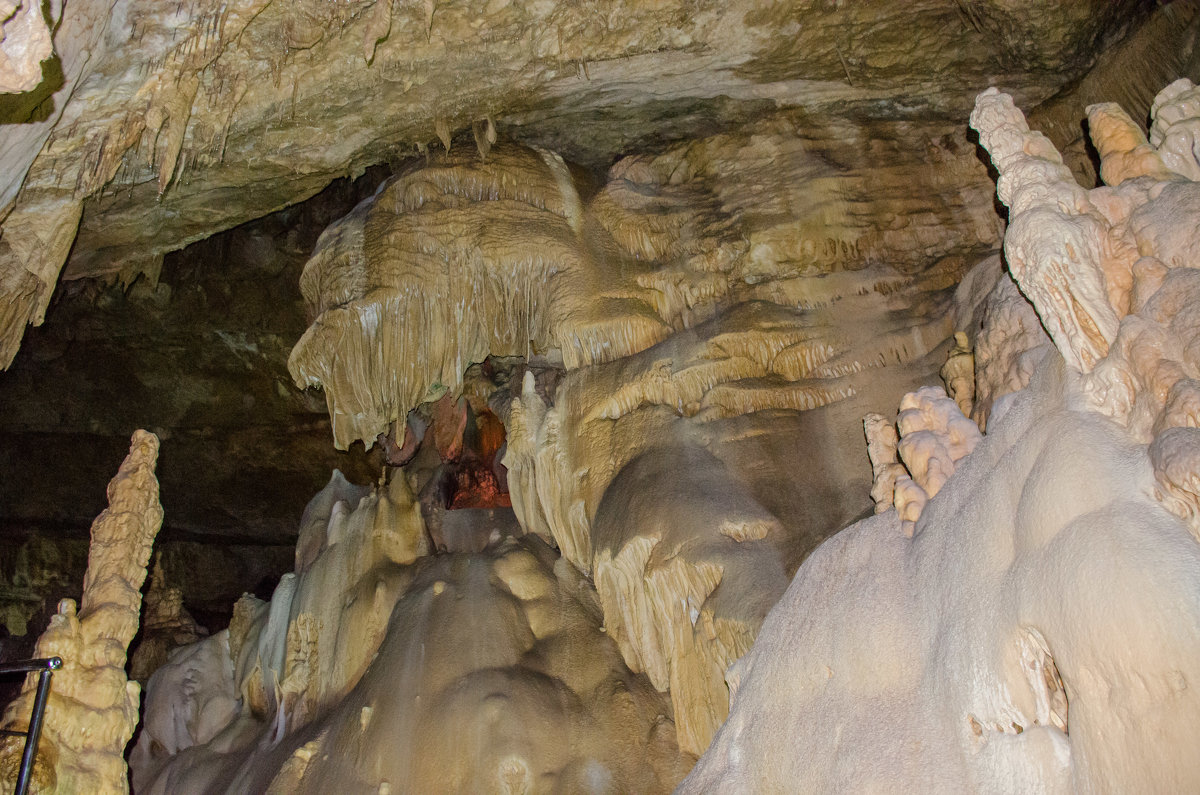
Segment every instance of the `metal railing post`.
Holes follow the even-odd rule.
[[[15,790],[16,795],[26,795],[32,775],[38,745],[50,689],[53,671],[62,667],[61,657],[50,657],[0,665],[0,674],[39,672],[38,685],[27,731],[23,732],[5,732],[10,734],[25,735],[25,742]]]

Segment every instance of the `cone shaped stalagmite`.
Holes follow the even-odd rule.
[[[54,675],[34,775],[39,792],[75,793],[128,792],[128,773],[123,753],[138,722],[140,686],[125,677],[127,649],[137,632],[142,601],[141,589],[145,579],[152,546],[163,518],[154,471],[159,441],[152,433],[136,431],[128,455],[108,487],[109,507],[93,522],[87,572],[79,609],[71,599],[63,600],[36,645],[35,657],[61,656],[64,667]],[[32,707],[35,678],[31,676],[18,698],[5,711],[3,726],[23,728]],[[22,739],[7,736],[0,747],[0,775],[6,786],[11,786],[21,755]]]

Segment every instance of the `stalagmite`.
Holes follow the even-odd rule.
[[[936,387],[919,390],[902,401],[899,452],[910,470],[914,499],[896,488],[897,513],[885,512],[841,531],[810,557],[766,620],[753,649],[727,675],[733,694],[730,717],[679,791],[724,792],[791,787],[801,779],[814,790],[899,791],[1024,790],[1050,792],[1109,790],[1191,791],[1200,786],[1200,764],[1190,750],[1200,718],[1200,697],[1189,683],[1200,676],[1200,450],[1195,350],[1200,349],[1200,282],[1188,233],[1200,223],[1200,210],[1184,211],[1195,184],[1157,169],[1154,148],[1133,134],[1123,114],[1110,107],[1092,109],[1103,174],[1122,183],[1087,191],[1067,183],[1052,146],[1028,130],[1010,101],[990,89],[981,94],[973,119],[1000,172],[999,192],[1014,214],[1004,245],[1013,274],[1047,327],[1058,351],[1047,351],[1019,310],[1003,273],[979,311],[979,377],[988,413],[985,438]],[[1103,278],[1123,261],[1130,272],[1128,299],[1109,304]],[[1158,113],[1183,92],[1176,84],[1154,103]],[[912,505],[920,508],[916,533],[901,533]],[[1131,237],[1143,258],[1127,260]]]
[[[1010,209],[1010,225],[1005,237],[1005,252],[1012,275],[1033,304],[1060,352],[1072,366],[1086,373],[1104,356],[1116,334],[1118,316],[1109,301],[1102,259],[1108,229],[1104,218],[1093,206],[1047,138],[1029,129],[1022,114],[1013,105],[1010,97],[991,88],[980,95],[970,120],[1000,173],[998,196]]]
[[[1142,131],[1118,104],[1109,102],[1095,104],[1088,107],[1088,119],[1091,138],[1101,159],[1101,176],[1105,184],[1116,187],[1126,180],[1146,177],[1157,180],[1169,179],[1172,175],[1163,162],[1157,149],[1150,145]]]
[[[955,344],[940,372],[948,394],[956,403],[965,416],[970,417],[974,408],[975,388],[975,360],[969,340],[965,332],[960,331],[954,334]]]
[[[883,513],[895,504],[905,537],[912,537],[916,523],[929,499],[936,495],[954,472],[959,461],[970,454],[981,437],[978,427],[965,416],[957,404],[939,387],[925,387],[902,398],[896,424],[892,425],[880,414],[871,414],[863,419],[874,475],[872,497],[876,502],[875,513]]]
[[[987,792],[1200,791],[1200,320],[1200,90],[1191,81],[1200,65],[1200,0],[931,0],[924,2],[289,0],[0,0],[0,363],[8,469],[57,475],[54,487],[4,490],[0,540],[0,592],[50,565],[13,562],[6,551],[91,519],[59,493],[135,410],[174,443],[163,473],[201,474],[188,496],[164,485],[173,533],[194,534],[154,572],[129,676],[147,678],[144,718],[127,779],[139,794],[188,792]],[[64,656],[36,777],[43,791],[120,791],[138,689],[122,673],[147,555],[97,540],[82,609],[65,600],[37,651]],[[152,437],[139,434],[96,533],[146,531],[154,514]],[[57,599],[29,587],[0,597],[9,634]],[[189,557],[200,543],[221,550],[221,570]],[[0,774],[12,771],[16,741],[0,744]],[[0,631],[3,659],[30,650]],[[332,460],[342,467],[299,513]],[[2,724],[21,727],[28,691]]]
[[[170,652],[176,648],[194,643],[209,633],[198,625],[183,604],[183,594],[180,588],[167,585],[160,561],[156,557],[150,578],[150,584],[145,595],[145,607],[141,630],[142,640],[130,655],[130,678],[144,683],[153,672],[166,663]]]
[[[35,779],[42,792],[128,792],[124,751],[138,722],[140,686],[125,677],[127,647],[137,632],[142,602],[141,592],[153,543],[163,518],[154,471],[158,450],[158,438],[146,431],[134,432],[129,454],[108,487],[109,506],[92,524],[88,568],[79,609],[73,600],[63,600],[35,649],[38,657],[60,656],[64,667],[55,675],[40,744]],[[19,728],[28,720],[33,698],[33,677],[4,714],[3,726]],[[13,781],[21,755],[22,739],[9,736],[0,744],[0,781]]]
[[[895,425],[880,414],[872,413],[863,418],[863,424],[867,441],[868,455],[872,466],[873,478],[871,496],[875,504],[875,513],[881,513],[893,508],[895,490],[898,478],[907,476],[907,472],[899,462],[897,450],[898,436]]]
[[[1182,78],[1165,87],[1155,98],[1151,111],[1153,119],[1149,135],[1150,144],[1156,147],[1164,165],[1175,173],[1192,181],[1200,181],[1200,157],[1196,151],[1197,135],[1200,130],[1200,90],[1187,78]]]
[[[620,791],[667,792],[693,759],[677,750],[668,702],[643,678],[626,669],[615,644],[600,627],[598,598],[588,581],[534,537],[498,539],[480,553],[427,555],[420,512],[401,476],[348,504],[352,491],[337,474],[306,512],[306,524],[324,526],[319,554],[281,582],[269,605],[244,597],[229,631],[176,651],[149,683],[144,729],[131,758],[135,789],[147,793],[210,789],[279,792],[384,791],[525,791],[594,789],[598,781]]]
[[[568,372],[555,389],[540,390],[530,372],[497,410],[509,426],[505,458],[511,504],[525,531],[553,541],[567,561],[595,580],[607,626],[629,666],[671,697],[678,743],[686,752],[702,752],[728,708],[722,671],[749,648],[768,607],[782,589],[785,573],[831,529],[857,512],[819,499],[784,461],[804,459],[805,446],[773,430],[782,416],[822,448],[833,448],[802,417],[825,410],[848,413],[875,399],[897,366],[917,362],[942,344],[955,328],[949,292],[961,259],[908,275],[871,261],[884,248],[892,259],[919,263],[929,256],[929,229],[901,222],[877,239],[849,208],[867,201],[891,208],[911,200],[911,174],[876,179],[891,161],[882,158],[869,173],[848,174],[819,154],[838,145],[825,138],[802,141],[776,153],[757,135],[730,135],[614,163],[602,188],[585,196],[572,169],[554,152],[498,146],[481,158],[462,154],[409,168],[324,233],[301,281],[314,322],[294,350],[290,365],[297,383],[324,387],[338,446],[375,438],[409,415],[446,414],[432,425],[444,458],[456,454],[453,406],[482,399],[464,379],[466,369],[491,354],[560,362]],[[966,150],[950,152],[950,176],[930,173],[920,202],[930,218],[963,225],[965,246],[996,238],[989,198],[964,185],[980,164]],[[783,212],[763,217],[748,200],[767,179],[799,206],[825,206],[829,227]],[[827,474],[833,491],[858,468],[848,456]],[[820,248],[798,246],[797,239],[820,233],[844,237]],[[912,159],[918,143],[896,130],[895,150]],[[741,481],[751,459],[778,462]],[[669,474],[660,463],[681,457],[680,474]],[[697,505],[710,505],[708,514],[685,521]]]

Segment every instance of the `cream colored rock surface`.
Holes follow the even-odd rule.
[[[591,584],[543,543],[533,538],[500,540],[481,553],[414,557],[404,539],[424,538],[419,513],[398,476],[389,486],[353,498],[338,475],[310,507],[305,530],[323,526],[328,540],[319,555],[283,580],[269,604],[244,599],[229,631],[177,651],[149,684],[145,726],[131,760],[137,792],[211,791],[298,792],[460,791],[483,792],[618,791],[665,792],[683,776],[694,758],[678,752],[669,702],[624,665],[615,643],[600,629],[601,609]]]
[[[398,788],[438,763],[467,789],[601,786],[649,790],[674,784],[679,752],[702,752],[728,712],[725,669],[750,648],[787,579],[827,534],[871,510],[868,494],[897,507],[916,541],[958,477],[978,434],[947,396],[919,392],[907,403],[894,456],[881,435],[868,460],[858,422],[868,412],[891,415],[903,395],[935,380],[958,328],[976,359],[976,418],[1001,423],[1046,352],[1042,321],[1079,370],[1093,370],[1080,392],[1136,433],[1159,433],[1153,399],[1121,404],[1119,390],[1164,391],[1162,416],[1187,416],[1193,401],[1185,380],[1160,376],[1152,353],[1173,335],[1186,337],[1186,313],[1166,307],[1127,331],[1122,316],[1148,306],[1190,250],[1187,233],[1142,222],[1141,206],[1188,208],[1189,192],[1148,183],[1175,174],[1161,150],[1110,107],[1095,114],[1113,190],[1073,188],[1067,164],[998,97],[988,116],[1013,217],[1013,280],[968,270],[999,245],[1001,230],[985,165],[962,123],[976,85],[1011,85],[1023,107],[1055,94],[1046,111],[1073,136],[1099,77],[1080,77],[1102,48],[1130,33],[1107,73],[1147,75],[1190,58],[1197,4],[1179,0],[1159,10],[1113,2],[714,3],[414,3],[276,0],[174,9],[140,0],[103,5],[77,0],[59,29],[63,89],[5,136],[9,195],[0,253],[2,354],[13,351],[27,321],[39,322],[70,250],[63,278],[104,274],[155,292],[161,253],[317,191],[331,179],[386,160],[398,173],[321,240],[301,287],[314,321],[291,359],[296,382],[325,388],[337,446],[399,432],[436,399],[457,419],[485,404],[506,421],[510,495],[523,528],[562,552],[553,582],[595,583],[583,637],[605,627],[604,667],[638,694],[633,719],[567,661],[529,687],[523,666],[477,688],[413,674],[426,603],[464,592],[497,622],[482,628],[463,605],[438,606],[438,628],[432,659],[463,681],[485,681],[460,652],[530,662],[525,639],[547,620],[537,598],[489,590],[459,570],[498,572],[512,555],[554,560],[535,537],[477,554],[431,555],[403,476],[372,493],[335,481],[302,522],[295,566],[268,604],[250,596],[238,604],[228,639],[229,672],[218,639],[166,667],[153,731],[139,751],[140,783],[161,788]],[[503,689],[522,732],[536,710],[557,715],[551,730],[583,738],[566,753],[503,723],[490,749],[445,765],[451,728],[507,712],[481,706]],[[1169,509],[1191,516],[1195,491],[1186,434],[1161,434],[1154,485]],[[464,373],[490,354],[528,358],[529,382],[482,396]],[[1053,684],[1052,639],[1029,636],[1020,651]],[[1061,687],[1044,693],[1048,726],[1069,721]],[[660,754],[652,772],[594,758],[601,748],[618,759]],[[464,423],[437,424],[444,445],[459,450]],[[1156,103],[1161,117],[1189,118],[1183,98]],[[381,755],[393,747],[416,748],[417,763]],[[222,727],[231,692],[243,705]],[[437,724],[430,701],[457,719]]]
[[[1049,334],[1071,365],[1086,373],[1105,355],[1116,334],[1119,315],[1109,300],[1105,269],[1107,246],[1105,219],[1061,161],[1061,157],[1046,137],[1030,129],[1009,96],[990,88],[979,100],[970,120],[1000,173],[998,196],[1010,209],[1010,225],[1005,235],[1005,257],[1012,275],[1036,309]]]
[[[731,792],[763,788],[892,791],[1188,791],[1200,786],[1200,767],[1190,749],[1200,725],[1200,699],[1190,684],[1200,673],[1200,547],[1196,521],[1200,458],[1194,418],[1192,331],[1200,302],[1194,265],[1200,252],[1185,243],[1200,216],[1182,213],[1193,183],[1161,169],[1158,152],[1111,106],[1091,110],[1103,174],[1121,183],[1085,191],[1064,178],[1053,149],[1030,133],[1011,104],[991,90],[981,94],[975,119],[1001,173],[1000,197],[1014,204],[1005,252],[1029,258],[1012,271],[1050,331],[1056,347],[1034,364],[1027,385],[993,402],[985,436],[922,508],[909,539],[902,530],[903,512],[888,512],[854,525],[823,544],[802,566],[787,594],[767,618],[754,648],[727,676],[734,697],[730,716],[680,791]],[[1117,325],[1104,339],[1056,334],[1070,322],[1110,314]],[[1034,241],[1054,236],[1089,243],[1093,258]],[[983,339],[992,320],[1012,330],[1012,311],[983,308]],[[1156,114],[1172,115],[1172,98],[1187,99],[1175,84],[1155,102]],[[1089,269],[1081,279],[1046,279],[1054,268]],[[1012,298],[999,289],[988,300],[1011,305]],[[1112,255],[1131,246],[1143,259]],[[1024,212],[1037,223],[1017,224]]]
[[[142,639],[130,655],[129,671],[131,678],[142,684],[160,667],[167,662],[170,652],[176,648],[194,643],[209,633],[198,624],[183,605],[183,593],[180,588],[168,586],[160,561],[157,555],[144,598],[145,606],[141,626]]]
[[[1016,283],[1004,267],[999,256],[980,263],[972,273],[972,287],[977,285],[987,292],[978,311],[979,319],[974,351],[975,361],[975,402],[971,417],[985,430],[991,413],[998,400],[1025,387],[1042,358],[1053,350],[1053,345],[1032,305],[1025,299]]]
[[[907,475],[907,471],[899,461],[897,446],[899,439],[895,424],[879,413],[872,413],[863,418],[863,423],[867,444],[868,456],[872,465],[873,481],[870,495],[875,503],[875,513],[881,513],[893,508],[897,478]]]
[[[41,63],[52,55],[53,49],[50,32],[43,14],[41,5],[30,0],[3,0],[0,4],[0,93],[17,93],[33,90],[42,80]],[[58,3],[54,10],[61,16],[62,4]]]
[[[584,9],[561,2],[420,3],[362,0],[332,4],[307,0],[202,1],[179,7],[151,0],[75,0],[55,13],[54,45],[62,73],[43,100],[4,126],[0,206],[4,219],[2,353],[10,361],[28,321],[40,325],[64,261],[68,278],[100,273],[155,277],[163,253],[305,198],[343,175],[360,173],[366,165],[406,157],[430,144],[488,147],[497,130],[596,164],[637,142],[672,139],[701,119],[737,124],[778,106],[847,118],[921,115],[946,118],[970,106],[969,80],[1002,73],[1027,101],[1046,97],[1090,66],[1097,42],[1112,42],[1143,16],[1134,2],[977,4],[924,0],[900,8],[883,0],[847,5],[665,2],[648,4],[609,0]]]
[[[590,187],[557,156],[508,146],[432,160],[399,175],[326,232],[301,281],[314,323],[292,352],[291,369],[298,384],[324,387],[338,446],[376,439],[423,402],[462,392],[465,366],[494,353],[561,362],[567,372],[554,391],[538,391],[531,372],[500,409],[509,422],[505,462],[513,505],[524,529],[546,538],[597,585],[608,629],[631,667],[671,694],[679,743],[688,752],[701,752],[727,710],[722,671],[749,648],[761,619],[783,589],[786,575],[821,538],[867,506],[829,498],[864,478],[861,457],[839,437],[840,418],[900,397],[954,329],[953,288],[971,257],[998,241],[999,228],[972,148],[943,127],[827,125],[788,138],[799,118],[776,115],[744,130],[617,162],[600,188]],[[865,164],[844,166],[857,135],[881,142]],[[793,465],[813,449],[828,451],[822,472],[807,472]],[[884,229],[870,220],[874,213],[898,213]]]
[[[1059,362],[1047,362],[1028,389],[1018,394],[938,496],[928,503],[911,541],[901,533],[899,515],[887,512],[843,531],[814,552],[764,625],[753,650],[728,675],[734,692],[731,716],[680,790],[684,792],[805,791],[1185,791],[1196,788],[1200,769],[1185,748],[1194,741],[1200,706],[1193,687],[1200,644],[1200,547],[1182,524],[1147,495],[1155,479],[1145,452],[1102,416],[1070,407],[1081,398],[1080,384]],[[1060,692],[1053,671],[1064,684],[1068,708],[1062,710]]]
[[[557,349],[569,367],[622,356],[660,340],[670,331],[642,301],[621,294],[633,286],[619,273],[616,261],[587,250],[578,235],[585,220],[570,170],[556,154],[519,149],[495,149],[485,162],[470,152],[396,178],[323,235],[302,279],[302,291],[316,321],[295,348],[288,364],[298,385],[324,387],[337,446],[344,448],[357,439],[371,440],[443,387],[458,393],[466,367],[493,354],[513,355]]]
[[[139,771],[151,765],[156,758],[177,753],[188,747],[207,743],[233,720],[241,707],[238,693],[233,686],[233,662],[230,651],[228,630],[173,650],[168,661],[153,672],[148,683],[140,736],[130,760],[132,769]]]
[[[948,356],[947,361],[940,370],[940,375],[946,387],[947,394],[954,400],[962,413],[966,416],[971,416],[974,407],[975,389],[975,361],[968,334],[959,330],[954,337],[955,343]]]
[[[896,439],[895,452],[904,466],[893,474],[893,501],[901,520],[905,537],[912,537],[916,523],[929,500],[938,493],[955,470],[957,463],[972,451],[981,437],[978,426],[964,415],[957,404],[939,387],[924,387],[904,396],[901,401],[895,429],[889,434],[878,426],[882,418],[875,414],[872,423],[877,437],[887,440]],[[878,475],[872,494],[881,489]],[[876,513],[882,512],[877,501]]]
[[[64,666],[54,675],[33,778],[41,792],[128,792],[128,771],[123,754],[138,722],[140,686],[125,677],[127,648],[137,632],[142,603],[141,593],[153,543],[163,518],[154,471],[159,439],[144,430],[134,433],[129,454],[108,487],[109,508],[95,520],[81,604],[77,611],[74,600],[64,600],[34,649],[37,657],[61,656]],[[33,705],[36,677],[30,675],[20,696],[4,711],[3,726],[24,729]],[[0,781],[15,782],[24,738],[6,737],[0,747]]]
[[[1196,144],[1196,134],[1200,127],[1200,92],[1188,78],[1181,78],[1162,90],[1155,99],[1151,111],[1153,120],[1149,133],[1149,143],[1155,147],[1164,165],[1172,171],[1192,181],[1200,180],[1200,165],[1197,161]]]

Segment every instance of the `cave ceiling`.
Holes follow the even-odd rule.
[[[164,253],[309,197],[338,177],[359,175],[370,164],[401,162],[429,146],[472,146],[472,127],[492,123],[502,136],[552,149],[592,168],[607,166],[617,155],[727,128],[778,111],[858,120],[964,118],[979,87],[1001,84],[1024,106],[1034,106],[1084,74],[1104,47],[1125,36],[1156,5],[1134,0],[1069,3],[956,0],[821,2],[505,2],[273,0],[105,3],[77,0],[64,6],[50,3],[56,57],[43,65],[43,85],[6,107],[0,208],[4,209],[2,358],[12,358],[27,320],[40,323],[58,278],[155,273]]]

